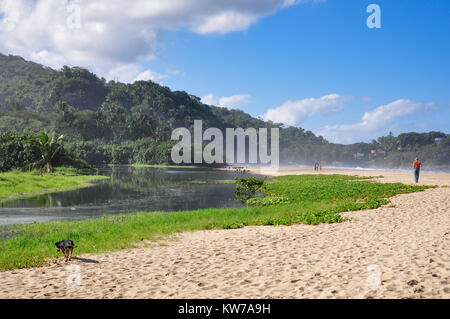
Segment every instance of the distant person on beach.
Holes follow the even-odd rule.
[[[418,183],[419,179],[419,175],[421,166],[421,163],[417,157],[413,163],[413,167],[414,171],[415,182]]]
[[[316,161],[314,164],[314,170],[317,171],[318,171],[319,163]]]

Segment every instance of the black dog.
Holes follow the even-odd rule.
[[[64,253],[65,261],[67,262],[68,260],[71,261],[72,253],[73,249],[77,247],[78,246],[75,246],[72,240],[70,240],[66,239],[68,240],[63,240],[59,242],[55,243],[56,248],[57,246],[57,251],[61,251],[60,250]]]

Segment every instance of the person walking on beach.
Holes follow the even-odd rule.
[[[414,171],[415,182],[418,183],[419,179],[419,175],[421,166],[421,163],[417,157],[413,163],[413,167]]]
[[[314,171],[318,171],[319,164],[318,161],[315,161],[314,166]]]

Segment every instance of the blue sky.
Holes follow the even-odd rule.
[[[276,14],[265,18],[244,32],[239,32],[226,35],[198,35],[187,32],[175,32],[168,34],[161,61],[152,61],[150,66],[162,71],[172,65],[184,72],[186,76],[170,78],[164,81],[170,88],[184,90],[202,97],[211,93],[220,96],[228,96],[238,94],[250,94],[253,102],[241,108],[255,117],[262,114],[268,109],[278,107],[288,100],[298,100],[313,97],[317,98],[334,93],[346,96],[353,96],[354,100],[346,106],[342,112],[323,115],[319,114],[297,124],[313,131],[325,125],[350,124],[360,121],[364,113],[382,105],[401,99],[409,99],[418,103],[436,102],[436,109],[421,111],[393,122],[390,126],[374,133],[387,134],[391,128],[394,132],[440,130],[449,133],[450,111],[450,18],[450,2],[446,1],[377,1],[381,9],[382,29],[369,29],[366,25],[366,7],[373,1],[330,1],[326,3],[301,5],[282,10]]]
[[[99,67],[103,60],[101,47],[95,53],[81,57],[69,50],[69,46],[53,51],[36,47],[28,58],[52,66],[81,64],[108,77],[117,76],[122,80],[153,79],[175,90],[183,90],[201,97],[208,103],[241,109],[250,114],[305,128],[336,142],[369,141],[392,130],[396,134],[403,132],[438,130],[449,133],[450,105],[450,0],[374,0],[370,1],[352,0],[304,1],[291,6],[291,1],[265,0],[264,6],[254,1],[247,1],[248,6],[242,7],[243,0],[234,8],[227,7],[220,12],[245,12],[245,16],[236,15],[232,22],[215,19],[209,20],[210,8],[205,8],[205,17],[195,17],[200,23],[184,20],[174,13],[180,11],[180,7],[166,8],[172,12],[156,22],[153,14],[152,19],[138,22],[134,33],[151,24],[158,23],[146,33],[149,46],[130,45],[137,52],[129,57],[125,49],[119,62]],[[366,7],[373,2],[381,7],[381,29],[368,29]],[[23,53],[24,48],[4,45],[0,50],[15,54]],[[199,0],[185,0],[195,4],[197,12]],[[81,15],[82,20],[99,19]],[[2,9],[0,3],[0,14],[12,14]],[[12,41],[14,36],[10,34],[7,39]],[[118,39],[122,35],[116,31]]]

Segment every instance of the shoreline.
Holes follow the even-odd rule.
[[[138,248],[99,254],[84,254],[67,265],[59,259],[57,265],[0,272],[1,283],[0,298],[450,298],[450,214],[450,187],[439,187],[392,197],[390,204],[374,209],[340,213],[344,217],[351,217],[349,222],[313,225],[297,224],[289,226],[247,226],[243,228],[227,230],[205,230],[178,233],[162,242],[153,242],[154,247]],[[81,283],[79,287],[68,286],[65,281],[71,273],[64,270],[71,263],[80,267]],[[424,175],[423,183],[450,185],[450,174],[438,177]],[[401,182],[412,178],[412,174],[383,174],[381,182]],[[379,285],[372,289],[367,284],[374,268],[381,270]],[[290,168],[279,170],[277,174],[294,173]],[[356,170],[345,175],[356,175]],[[297,168],[295,173],[305,173]],[[333,169],[326,172],[333,175]]]
[[[28,178],[28,180],[22,180],[17,184],[14,187],[14,192],[10,192],[4,196],[0,196],[0,203],[24,198],[28,198],[46,194],[68,191],[92,186],[97,181],[107,179],[110,177],[98,175],[66,175],[56,172],[49,174],[45,174],[41,176],[28,172],[6,172],[0,174],[1,181],[0,188],[2,183],[7,183],[10,181],[6,178],[13,173],[16,180],[19,177]],[[24,187],[33,189],[37,189],[24,192],[17,192],[15,189],[18,187]],[[58,183],[68,184],[70,185],[59,187],[52,187],[50,186]],[[42,186],[42,183],[49,183],[49,186]],[[9,185],[4,186],[8,187]]]
[[[309,174],[340,174],[345,175],[366,177],[373,176],[375,181],[389,183],[395,183],[397,182],[409,185],[425,185],[450,186],[450,173],[443,173],[421,172],[420,174],[419,183],[415,184],[414,180],[413,171],[404,171],[361,169],[333,168],[324,168],[320,171],[314,171],[313,167],[301,166],[281,166],[277,169],[275,168],[256,166],[249,166],[245,168],[251,173],[268,176],[298,175]]]
[[[374,171],[397,172],[404,172],[402,173],[412,172],[412,168],[394,168],[372,167],[362,167],[358,166],[354,167],[350,166],[329,166],[327,165],[322,167],[324,169],[341,170],[368,171]],[[291,165],[281,165],[278,167],[286,169],[292,168],[313,169],[312,165],[293,164]],[[429,170],[422,167],[421,172],[427,173],[444,174],[450,174],[450,171]],[[248,165],[247,168],[263,168],[269,166],[264,166],[258,165],[252,166]]]
[[[63,238],[74,240],[82,248],[79,253],[101,253],[136,247],[141,242],[149,239],[153,240],[162,236],[188,231],[216,229],[234,229],[252,225],[289,225],[300,223],[316,225],[322,223],[336,223],[346,221],[338,214],[350,210],[360,210],[379,207],[388,203],[390,198],[398,194],[422,191],[432,186],[411,186],[400,184],[386,185],[344,175],[323,176],[318,178],[312,174],[303,178],[296,176],[277,177],[278,183],[266,183],[265,190],[267,195],[263,198],[255,197],[247,207],[229,208],[215,208],[169,212],[153,211],[107,215],[75,221],[59,221],[12,225],[8,228],[0,228],[5,234],[17,233],[17,236],[9,236],[0,242],[0,270],[27,268],[48,264],[48,258],[57,258],[58,254],[54,251],[52,243]],[[317,189],[321,190],[318,194]]]

